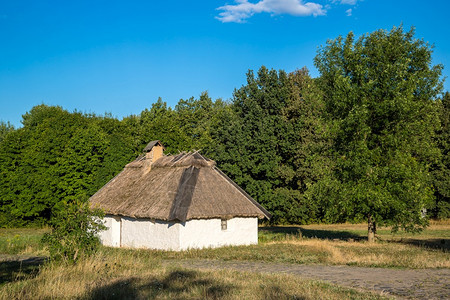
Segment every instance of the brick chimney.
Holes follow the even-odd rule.
[[[163,152],[165,149],[161,142],[158,140],[154,140],[156,141],[151,141],[144,149],[143,151],[145,155],[145,159],[144,170],[145,173],[148,173],[151,169],[152,164],[161,157],[163,156]]]

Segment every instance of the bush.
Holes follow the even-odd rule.
[[[64,261],[70,263],[75,263],[81,256],[88,256],[96,252],[100,245],[100,241],[97,235],[100,231],[107,229],[103,224],[102,219],[104,215],[102,211],[98,209],[90,210],[88,202],[77,201],[77,202],[65,204],[60,207],[49,222],[52,229],[51,233],[47,233],[42,237],[42,242],[49,250],[51,260]]]

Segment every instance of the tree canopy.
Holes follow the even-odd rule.
[[[439,118],[441,123],[441,126],[437,132],[437,135],[435,139],[439,149],[441,152],[441,156],[439,160],[435,162],[432,166],[433,183],[435,188],[436,206],[434,209],[435,216],[441,218],[450,218],[450,93],[446,92],[442,100],[436,103],[439,114]]]
[[[441,74],[442,65],[432,66],[432,49],[427,43],[414,37],[414,29],[404,32],[402,27],[394,27],[391,31],[379,30],[355,40],[353,33],[349,33],[345,38],[339,37],[320,49],[314,62],[320,73],[319,84],[322,91],[325,105],[325,118],[329,121],[333,142],[331,154],[334,161],[332,173],[320,182],[314,190],[316,197],[330,208],[324,216],[331,221],[341,221],[348,218],[360,220],[365,218],[369,223],[369,234],[375,232],[376,224],[391,225],[395,229],[401,228],[409,230],[419,229],[425,225],[427,220],[423,215],[424,209],[432,207],[433,191],[428,170],[431,163],[439,157],[433,138],[439,124],[434,102],[442,89]]]
[[[449,117],[450,97],[448,92],[442,97],[441,65],[432,65],[432,46],[415,37],[414,29],[405,32],[401,26],[390,31],[380,30],[357,38],[351,33],[344,37],[340,36],[320,48],[314,62],[320,73],[319,78],[312,78],[306,68],[289,72],[262,67],[255,72],[249,69],[246,83],[235,91],[229,101],[211,99],[206,91],[196,97],[182,99],[172,108],[160,98],[139,114],[131,115],[119,120],[108,114],[102,116],[75,111],[69,112],[58,106],[38,105],[23,115],[22,127],[14,128],[10,123],[0,122],[0,226],[24,226],[36,224],[49,224],[52,215],[64,215],[61,211],[88,198],[118,173],[129,162],[138,156],[149,141],[158,139],[166,146],[166,153],[176,154],[182,151],[199,150],[206,156],[215,160],[221,169],[274,215],[270,222],[280,224],[302,224],[314,222],[368,222],[373,237],[377,225],[390,225],[395,229],[418,230],[427,224],[428,216],[444,218],[450,216],[450,200]]]

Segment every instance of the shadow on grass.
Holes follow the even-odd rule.
[[[274,285],[269,285],[271,286],[264,287],[262,291],[261,292],[261,299],[296,299],[303,300],[308,299],[307,297],[296,295],[294,295],[287,293],[282,289],[278,286]]]
[[[100,286],[92,288],[87,298],[90,299],[139,299],[144,298],[152,299],[162,297],[168,297],[172,299],[183,299],[189,297],[194,293],[199,293],[198,297],[214,299],[220,299],[229,292],[234,286],[223,284],[210,279],[204,279],[195,271],[178,270],[170,273],[161,280],[156,278],[151,277],[146,279],[134,277],[116,281],[110,284],[104,285],[100,282]]]
[[[402,244],[415,245],[413,246],[423,247],[448,251],[450,250],[450,239],[420,239],[404,238],[399,240],[389,241],[390,242],[394,242]]]
[[[261,234],[260,241],[270,241],[302,237],[335,240],[348,240],[361,241],[368,240],[366,236],[359,235],[348,231],[338,231],[311,229],[306,229],[300,226],[292,226],[288,227],[280,226],[273,226],[271,227],[260,227],[259,230]],[[450,250],[450,239],[443,239],[439,238],[431,239],[423,239],[403,238],[401,239],[383,239],[385,242],[405,244],[416,246],[443,250],[446,251]]]
[[[141,278],[135,277],[119,280],[107,285],[103,285],[99,281],[99,286],[93,287],[86,298],[89,299],[153,299],[157,298],[180,299],[222,299],[228,295],[235,296],[239,296],[239,291],[241,287],[231,284],[227,284],[213,278],[209,274],[191,270],[176,270],[169,273],[161,279],[153,277],[147,278]],[[260,289],[261,299],[292,299],[293,295],[286,293],[277,286],[268,286]],[[298,297],[295,299],[303,299]]]
[[[366,240],[367,237],[346,231],[316,230],[318,229],[306,229],[300,226],[292,226],[288,227],[282,226],[273,226],[271,227],[260,227],[259,230],[262,234],[262,236],[266,235],[269,240],[274,240],[293,237],[291,238],[302,237],[311,238],[328,239],[332,240],[336,239],[341,240],[353,240],[357,241],[362,240]]]
[[[39,266],[43,264],[47,261],[47,257],[31,257],[26,259],[10,260],[0,262],[0,284],[24,279],[25,278],[33,277],[37,275],[39,271]]]

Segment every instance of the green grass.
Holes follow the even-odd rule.
[[[432,224],[429,228],[419,234],[399,233],[393,236],[387,228],[381,228],[378,232],[378,242],[371,244],[366,242],[365,232],[366,224],[312,225],[296,226],[261,227],[259,231],[259,244],[250,246],[237,246],[212,249],[194,249],[180,252],[168,251],[144,250],[154,257],[160,259],[207,259],[275,262],[280,263],[350,265],[373,267],[412,268],[450,268],[450,253],[449,248],[450,222],[445,221]],[[39,238],[49,229],[0,229],[0,254],[38,255],[45,256],[46,252],[39,243]],[[113,251],[123,251],[123,249],[113,249]]]
[[[0,229],[0,286],[11,281],[19,281],[39,272],[39,267],[45,260],[44,256],[48,255],[40,243],[40,240],[45,232],[50,230],[46,228],[13,228],[11,229]]]
[[[400,233],[393,236],[387,228],[379,231],[379,240],[372,244],[367,243],[364,229],[366,225],[362,224],[318,225],[296,226],[261,227],[259,231],[259,245],[226,247],[212,249],[194,249],[180,252],[168,251],[155,251],[149,250],[154,256],[164,259],[207,259],[275,262],[280,263],[313,264],[344,265],[351,265],[371,267],[406,268],[450,268],[450,253],[448,249],[449,243],[448,235],[450,227],[447,223],[433,225],[420,234],[412,234]]]
[[[450,221],[433,224],[421,234],[415,235],[401,233],[393,236],[388,229],[381,228],[378,232],[378,242],[370,244],[365,241],[365,224],[356,224],[261,227],[259,234],[259,245],[193,250],[179,252],[165,251],[121,249],[103,247],[98,254],[90,258],[84,258],[76,265],[45,263],[48,254],[38,241],[48,229],[0,229],[0,299],[47,299],[51,298],[82,299],[113,298],[119,299],[138,298],[180,299],[184,298],[203,299],[264,299],[290,299],[294,298],[309,299],[381,299],[379,295],[357,291],[315,281],[303,280],[297,277],[282,274],[274,275],[239,272],[229,270],[213,271],[197,271],[161,266],[161,259],[206,259],[274,262],[302,264],[351,265],[361,266],[405,268],[450,268],[450,254],[447,247],[450,233]]]
[[[299,277],[283,274],[263,274],[233,271],[229,270],[205,271],[198,271],[175,267],[163,267],[150,251],[138,250],[116,249],[103,248],[100,252],[92,257],[82,259],[77,265],[69,265],[50,263],[41,266],[38,273],[29,274],[4,283],[0,288],[0,299],[150,299],[292,299],[386,299],[385,297],[369,292],[364,292],[316,281],[300,279]]]
[[[334,224],[330,225],[322,224],[312,224],[314,225],[290,226],[260,227],[259,234],[259,241],[264,242],[278,240],[283,240],[287,238],[296,238],[301,236],[305,238],[334,239],[347,240],[351,239],[362,240],[367,240],[367,224]],[[422,232],[418,233],[409,233],[402,231],[393,234],[389,228],[384,227],[377,229],[377,236],[379,240],[389,241],[399,239],[420,239],[424,240],[429,239],[450,239],[450,221],[446,220],[447,221],[432,221],[429,227]]]
[[[156,257],[164,259],[213,259],[224,260],[257,261],[283,263],[310,264],[345,265],[352,265],[370,267],[415,268],[450,268],[450,254],[442,250],[416,246],[381,242],[372,245],[359,242],[353,243],[329,241],[314,239],[305,239],[298,241],[293,240],[249,246],[240,246],[198,250],[194,249],[180,252],[168,251],[156,251],[148,250]]]
[[[7,229],[0,229],[0,254],[36,254],[43,251],[42,245],[40,245],[40,240],[45,232],[49,232],[48,228],[9,228]]]

